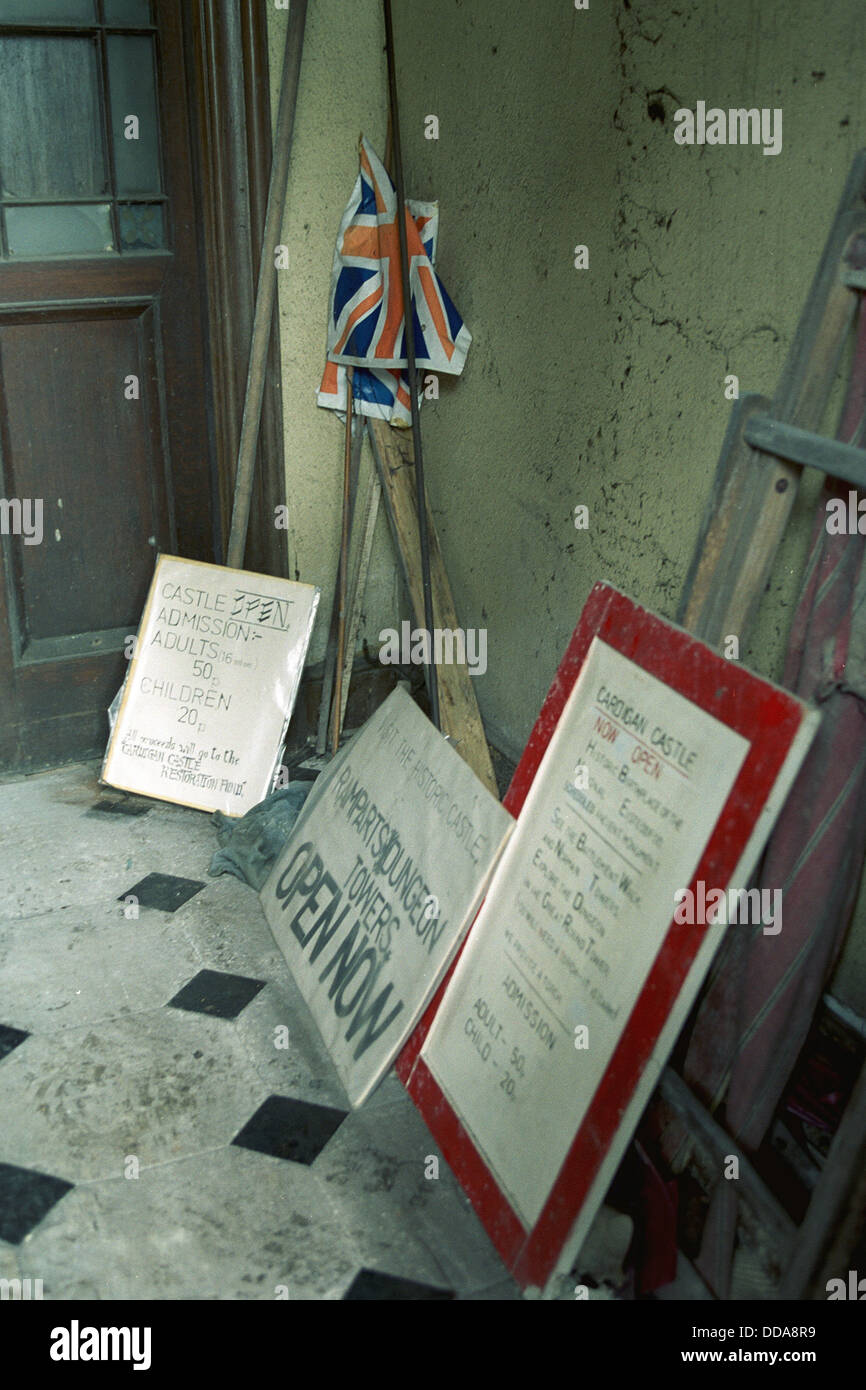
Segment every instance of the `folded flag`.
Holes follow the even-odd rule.
[[[353,382],[353,395],[356,413],[382,419],[395,426],[408,426],[412,423],[407,372],[355,368]],[[347,397],[347,368],[327,360],[316,402],[321,406],[341,412],[346,411]]]
[[[346,366],[354,365],[354,395],[358,412],[377,416],[395,424],[408,424],[411,418],[406,367],[405,334],[396,193],[386,170],[365,138],[361,138],[359,174],[338,233],[332,276],[327,347],[328,359],[318,397],[319,405],[343,411],[346,407]],[[406,214],[416,366],[421,370],[460,374],[472,338],[434,269],[438,224],[438,204],[409,201]]]

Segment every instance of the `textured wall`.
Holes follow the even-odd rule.
[[[384,143],[387,119],[386,75],[383,56],[384,34],[381,5],[371,0],[309,0],[282,242],[289,248],[289,267],[278,273],[290,566],[291,576],[322,586],[322,599],[310,652],[311,663],[323,658],[335,581],[341,524],[344,429],[334,413],[317,407],[316,394],[324,365],[330,278],[337,230],[358,171],[357,144],[362,130],[380,149]],[[374,543],[361,635],[376,649],[378,632],[403,616],[403,596],[384,515],[380,515]],[[272,116],[276,119],[287,14],[270,0],[269,17]]]
[[[864,13],[856,2],[819,8],[802,0],[703,0],[678,6],[591,2],[580,12],[567,0],[426,3],[402,0],[398,28],[403,85],[406,160],[412,186],[442,199],[443,272],[476,337],[463,380],[429,413],[426,428],[431,486],[459,601],[474,622],[484,608],[489,626],[489,670],[480,687],[484,714],[515,747],[521,745],[583,600],[595,579],[606,576],[667,616],[675,612],[730,408],[722,393],[726,374],[737,373],[743,389],[772,392],[850,161],[863,136],[864,94],[857,58]],[[703,99],[711,105],[783,108],[783,147],[775,158],[754,147],[683,147],[673,140],[673,112]],[[760,671],[776,673],[807,534],[805,501],[799,506],[747,659]],[[571,512],[578,501],[590,506],[590,530],[575,532]],[[439,143],[422,139],[426,112],[440,115]],[[589,271],[574,270],[572,251],[577,242],[589,245]]]
[[[631,0],[593,0],[584,12],[567,0],[403,0],[395,5],[406,188],[441,201],[440,272],[474,336],[464,375],[423,408],[430,496],[462,623],[488,628],[488,670],[476,683],[487,727],[504,748],[520,751],[591,584],[604,576],[668,617],[675,614],[730,409],[723,378],[737,373],[741,388],[772,394],[851,159],[866,137],[862,0],[841,0],[827,8],[806,0],[688,0],[674,7]],[[332,585],[339,493],[339,430],[317,411],[312,397],[323,349],[328,278],[334,235],[355,171],[354,140],[362,127],[381,149],[386,121],[380,0],[312,0],[293,159],[292,207],[285,230],[296,268],[281,283],[286,431],[293,553],[301,577]],[[755,670],[777,677],[804,558],[816,478],[804,485],[752,639],[740,654]],[[717,106],[783,108],[783,144],[777,157],[754,147],[684,147],[673,140],[673,112],[702,100]],[[392,622],[396,583],[387,536],[381,536],[367,637]],[[589,506],[589,530],[574,530],[573,508]],[[423,138],[427,114],[440,118],[439,141]],[[589,270],[574,269],[574,246],[589,247]],[[866,934],[859,925],[847,959],[854,960]],[[272,16],[275,53],[285,16]],[[848,994],[865,994],[848,971]]]

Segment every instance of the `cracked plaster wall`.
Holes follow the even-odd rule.
[[[462,379],[424,413],[430,486],[463,621],[489,625],[489,667],[478,687],[485,716],[514,748],[521,747],[591,583],[606,576],[669,617],[676,611],[730,410],[724,376],[737,373],[742,388],[772,394],[851,159],[866,136],[860,45],[866,20],[859,2],[819,7],[801,0],[701,0],[676,6],[592,0],[588,11],[575,11],[571,0],[401,1],[398,32],[402,70],[414,73],[401,87],[408,182],[442,202],[442,273],[476,338]],[[754,147],[680,147],[673,141],[673,112],[703,99],[711,104],[783,108],[783,149],[775,158]],[[741,654],[757,671],[777,676],[804,555],[814,487],[805,487],[751,641]],[[572,508],[581,501],[591,509],[589,531],[575,531]],[[423,117],[440,115],[440,141],[423,140]],[[573,247],[588,244],[590,270],[574,270]]]
[[[735,372],[742,388],[772,395],[853,154],[866,142],[866,92],[862,64],[866,17],[861,0],[839,0],[830,7],[799,0],[688,0],[673,5],[625,0],[591,0],[587,12],[564,0],[400,0],[395,9],[406,189],[441,203],[440,270],[474,337],[465,372],[422,412],[429,491],[461,623],[488,628],[488,670],[475,683],[487,727],[502,747],[519,753],[592,583],[606,577],[667,617],[676,612],[730,409],[723,378]],[[297,273],[281,286],[289,491],[300,576],[331,586],[338,525],[339,441],[310,398],[321,364],[332,239],[355,175],[354,140],[362,127],[381,150],[386,116],[379,0],[314,0],[299,104],[288,231]],[[756,671],[777,678],[806,549],[817,478],[803,486],[753,634],[740,654]],[[673,140],[673,112],[702,100],[710,105],[783,108],[783,148],[774,158],[757,147],[679,147]],[[397,620],[395,569],[386,536],[379,537],[366,639]],[[849,997],[866,1010],[862,911],[842,980]],[[440,118],[440,140],[424,140],[426,115]],[[574,530],[577,503],[589,506],[589,530]],[[589,247],[589,270],[574,269],[574,246]]]

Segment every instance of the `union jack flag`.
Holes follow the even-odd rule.
[[[361,138],[359,174],[338,233],[333,270],[325,372],[317,398],[320,405],[339,410],[346,409],[346,366],[355,366],[353,394],[359,413],[377,416],[395,424],[409,424],[411,416],[406,365],[405,335],[396,193],[386,170],[365,138]],[[433,268],[438,230],[438,204],[409,202],[405,215],[409,256],[416,363],[418,368],[459,375],[472,338]]]

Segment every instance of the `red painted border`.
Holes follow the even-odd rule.
[[[723,658],[689,634],[645,610],[606,583],[595,584],[538,717],[503,803],[517,817],[595,636],[749,740],[751,746],[695,872],[692,889],[700,879],[719,887],[727,886],[803,720],[803,708],[797,700]],[[419,1054],[456,963],[456,959],[397,1060],[397,1071],[503,1259],[521,1285],[543,1285],[549,1277],[708,929],[672,923],[535,1227],[527,1232]]]

